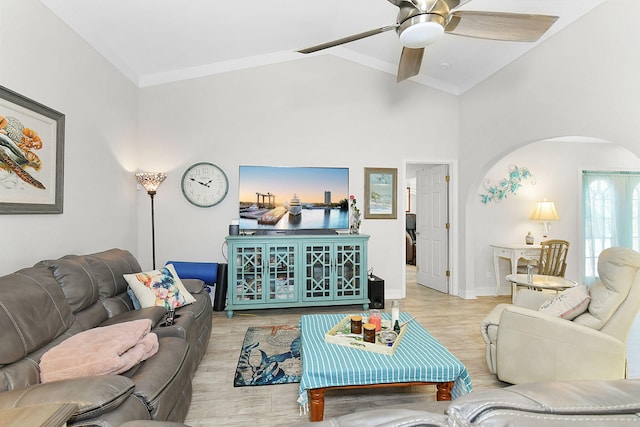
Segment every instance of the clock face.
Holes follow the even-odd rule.
[[[205,162],[201,162],[193,165],[188,168],[183,175],[181,184],[183,194],[188,201],[194,205],[200,207],[210,207],[219,203],[226,197],[228,190],[228,180],[224,172],[217,166],[213,164]]]

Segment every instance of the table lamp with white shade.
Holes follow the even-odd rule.
[[[548,237],[550,229],[550,221],[555,221],[560,219],[553,201],[549,201],[545,200],[536,202],[536,206],[534,211],[529,219],[539,221],[543,223],[543,237],[546,238]]]

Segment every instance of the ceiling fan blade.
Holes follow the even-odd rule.
[[[444,1],[448,6],[449,10],[453,10],[454,9],[462,6],[472,0],[444,0]]]
[[[451,18],[445,29],[445,33],[469,37],[496,40],[509,41],[536,42],[556,21],[558,16],[493,12],[469,11],[456,11],[451,14]]]
[[[342,38],[335,40],[310,47],[303,49],[297,51],[300,53],[307,54],[347,43],[358,40],[375,35],[388,31],[393,30],[397,28],[397,24],[394,24],[367,31]]]
[[[398,71],[397,82],[400,82],[418,74],[420,70],[425,49],[420,47],[416,49],[404,47],[401,56]]]

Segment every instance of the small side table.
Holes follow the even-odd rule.
[[[543,275],[532,275],[532,280],[530,283],[527,279],[527,274],[511,274],[506,276],[506,280],[512,283],[512,302],[515,297],[518,287],[523,287],[540,290],[551,290],[557,293],[566,289],[576,286],[577,282],[560,277]]]
[[[511,263],[511,274],[517,274],[517,263],[519,259],[534,260],[540,259],[541,245],[511,244],[492,244],[490,245],[493,249],[493,255],[494,271],[496,283],[496,295],[500,289],[500,278],[499,259],[504,258],[509,259]]]

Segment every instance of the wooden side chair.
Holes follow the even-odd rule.
[[[570,243],[564,240],[548,240],[540,243],[541,247],[540,259],[528,262],[526,264],[518,265],[517,272],[521,274],[526,274],[528,265],[532,265],[534,268],[533,273],[538,274],[551,276],[564,277],[566,268],[566,259]]]
[[[541,242],[541,251],[540,258],[536,267],[536,274],[551,276],[564,277],[566,268],[566,260],[570,242],[563,240],[549,240]]]

